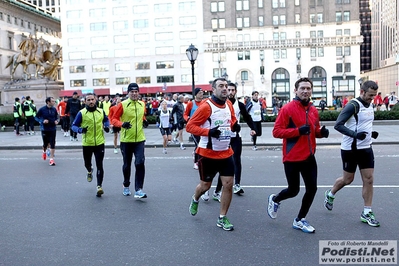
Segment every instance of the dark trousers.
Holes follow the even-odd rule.
[[[77,138],[77,132],[74,132],[72,129],[72,125],[74,121],[77,114],[70,114],[70,136],[74,138]]]
[[[30,129],[30,131],[34,131],[34,116],[26,116],[25,132],[26,131],[27,133]]]
[[[85,167],[88,172],[92,172],[92,155],[94,154],[97,171],[96,174],[97,180],[97,184],[98,186],[102,186],[103,178],[104,174],[103,163],[104,156],[105,154],[104,150],[105,144],[100,144],[102,145],[94,146],[83,146],[83,153],[84,163]]]
[[[304,161],[296,162],[284,162],[284,168],[288,184],[288,188],[283,190],[275,197],[274,201],[278,203],[286,199],[294,197],[299,193],[300,189],[300,175],[301,173],[304,182],[306,191],[303,197],[301,207],[297,217],[299,219],[305,218],[311,206],[315,196],[317,189],[317,164],[314,155],[312,155]]]
[[[19,117],[15,117],[14,120],[15,122],[14,123],[16,134],[19,135],[20,133],[19,124],[20,126],[20,119]]]
[[[231,138],[230,145],[234,152],[233,156],[234,164],[234,171],[235,183],[233,184],[240,184],[241,180],[242,164],[241,164],[242,144],[242,138],[238,136],[236,137]],[[219,175],[217,186],[216,186],[215,192],[220,192],[222,188],[222,183]]]
[[[70,129],[70,123],[69,116],[63,116],[61,119],[61,127],[65,133],[66,132]]]
[[[252,136],[253,145],[256,146],[257,136],[261,136],[262,134],[262,122],[260,121],[256,122],[253,122],[255,129],[256,135]]]
[[[120,147],[123,158],[123,167],[122,169],[124,177],[123,187],[130,187],[131,165],[134,154],[135,160],[135,191],[143,188],[144,183],[145,171],[145,166],[144,145],[144,141],[140,142],[121,142]]]

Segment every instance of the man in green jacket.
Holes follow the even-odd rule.
[[[20,135],[19,127],[21,120],[23,116],[22,108],[20,103],[20,99],[17,97],[16,96],[15,101],[13,108],[14,122],[15,120],[14,126],[15,124],[15,131],[17,136],[23,135],[21,133]]]
[[[148,196],[143,191],[145,172],[145,164],[144,148],[145,138],[143,126],[149,125],[145,117],[145,103],[139,100],[139,87],[135,82],[128,85],[128,99],[125,100],[117,106],[112,119],[112,123],[114,127],[121,127],[120,138],[120,147],[123,158],[123,168],[122,168],[124,177],[123,188],[123,195],[126,196],[132,195],[129,188],[130,184],[131,166],[134,153],[135,159],[135,166],[136,170],[135,175],[135,191],[134,198],[145,198]]]
[[[79,111],[72,125],[72,129],[74,132],[82,134],[83,155],[85,167],[87,170],[87,181],[92,182],[92,155],[94,154],[97,170],[97,192],[96,196],[99,197],[104,193],[102,186],[103,178],[104,175],[103,162],[105,152],[105,142],[104,131],[109,133],[109,121],[104,111],[96,106],[96,98],[93,93],[89,93],[86,95],[85,108]]]

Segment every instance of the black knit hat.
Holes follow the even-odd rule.
[[[135,90],[139,91],[139,87],[137,83],[130,83],[127,89],[127,91],[128,93],[133,90]]]

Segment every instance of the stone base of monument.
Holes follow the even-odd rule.
[[[54,81],[46,79],[31,79],[29,80],[21,80],[13,81],[6,83],[1,92],[1,99],[0,114],[13,113],[13,106],[15,98],[17,97],[21,99],[24,96],[30,96],[36,105],[37,109],[45,105],[45,99],[48,97],[53,97],[58,100],[60,90],[64,89],[64,81]]]

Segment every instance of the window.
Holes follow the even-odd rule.
[[[216,2],[211,2],[211,12],[217,12],[218,10],[218,3]]]
[[[301,58],[301,48],[296,48],[296,57],[297,59]]]
[[[286,32],[281,32],[280,35],[280,40],[286,40]]]
[[[196,22],[196,17],[188,16],[184,16],[186,17],[180,17],[179,20],[179,24],[182,25],[192,25],[196,24],[197,20]]]
[[[89,17],[93,17],[98,18],[107,16],[106,15],[106,9],[104,8],[100,8],[96,9],[90,9],[89,12]]]
[[[258,26],[264,26],[264,17],[263,16],[259,16],[258,19]]]
[[[217,78],[222,76],[223,73],[226,73],[226,68],[214,68],[213,71],[213,78]]]
[[[315,47],[311,47],[310,50],[310,57],[312,58],[316,57],[316,48]]]
[[[248,80],[248,71],[241,71],[241,80]]]
[[[121,78],[116,78],[116,85],[125,85],[130,84],[130,78],[128,77],[119,77]]]
[[[5,19],[3,18],[3,14],[4,13],[0,12],[0,20],[1,20]]]
[[[285,0],[279,0],[279,3],[280,7],[284,8],[285,6]]]
[[[244,23],[243,24],[244,27],[250,27],[250,21],[249,17],[244,17],[243,20]]]
[[[11,23],[11,16],[9,15],[7,15],[7,22],[10,23]]]
[[[135,34],[134,37],[134,41],[137,42],[149,42],[150,36],[149,38],[149,34]]]
[[[263,8],[264,4],[263,6],[263,0],[258,0],[258,8]]]
[[[130,55],[130,49],[118,49],[114,50],[114,57],[129,57]]]
[[[172,75],[170,76],[157,76],[157,83],[170,83],[174,82],[174,76]]]
[[[278,8],[278,0],[272,0],[272,8]]]
[[[173,18],[169,17],[165,18],[158,18],[154,20],[154,24],[156,27],[160,27],[173,26]],[[148,27],[148,23],[147,21],[147,25]]]
[[[169,55],[174,53],[174,50],[172,46],[168,46],[170,47],[156,47],[155,50],[155,54],[158,55]]]
[[[133,14],[139,14],[148,13],[148,5],[136,5],[138,6],[133,6]]]
[[[346,56],[350,56],[351,54],[351,47],[349,46],[345,46],[344,49],[344,55]]]
[[[342,36],[342,30],[341,29],[337,29],[336,32],[336,36]]]
[[[173,69],[174,67],[174,61],[157,61],[156,64],[156,69]]]
[[[295,6],[299,6],[300,4],[300,0],[295,0],[294,3]]]
[[[336,22],[342,22],[342,12],[336,12]]]
[[[31,24],[32,23],[28,22],[28,29],[31,29]]]
[[[296,31],[295,34],[296,39],[297,38],[301,38],[301,36],[300,31]]]
[[[112,11],[114,16],[117,16],[126,15],[128,12],[127,13],[128,9],[126,6],[121,6],[123,7],[114,7]]]
[[[101,78],[97,79],[93,79],[93,86],[105,86],[109,85],[109,78]]]
[[[318,57],[324,57],[324,47],[319,47],[318,50]]]
[[[323,30],[319,30],[318,32],[317,30],[317,37],[319,38],[323,38],[324,37],[324,33]]]
[[[344,68],[345,71],[343,72],[351,72],[351,63],[345,63]]]
[[[115,71],[130,71],[131,67],[130,69],[130,63],[116,63],[115,66]]]
[[[82,14],[82,10],[70,10],[66,12],[66,17],[69,18],[81,18]]]
[[[155,36],[155,40],[158,41],[162,41],[173,40],[173,36],[174,37],[172,32],[163,32],[159,33],[156,33]]]
[[[317,16],[317,23],[323,23],[323,14],[322,13],[318,13]]]
[[[249,0],[244,0],[242,1],[243,3],[243,10],[249,10]]]
[[[248,50],[247,49],[244,53],[244,60],[250,60],[250,51]]]
[[[300,18],[300,14],[295,14],[295,23],[300,24],[301,22]]]
[[[147,28],[148,26],[148,19],[143,19],[139,20],[134,20],[133,23],[133,27],[136,28]]]
[[[273,15],[273,20],[272,21],[274,22],[272,22],[274,26],[278,26],[279,21],[279,17],[275,15],[274,17]]]
[[[72,73],[85,73],[85,67],[84,65],[81,65],[77,66],[70,66],[69,68],[69,72]]]
[[[277,32],[273,32],[273,40],[277,41],[278,39],[279,41],[279,33]]]
[[[21,27],[24,27],[24,20],[21,19],[21,25],[20,23]]]
[[[114,37],[114,43],[128,43],[129,41],[129,36],[127,35],[117,35],[115,36]]]
[[[107,50],[103,50],[101,51],[92,51],[92,58],[107,58],[108,56],[108,52]]]
[[[286,25],[286,16],[285,15],[281,15],[280,18],[280,25]]]
[[[238,57],[236,58],[240,61],[241,60],[243,60],[243,52],[242,51],[238,51],[237,55]]]
[[[68,56],[70,60],[79,59],[84,59],[85,53],[83,52],[70,52],[68,55]]]
[[[128,21],[126,20],[124,21],[114,21],[113,24],[113,29],[116,30],[123,30],[128,29]]]
[[[310,19],[309,17],[310,21],[309,19],[310,23],[314,24],[315,22],[316,24],[316,15],[314,14],[310,14]]]
[[[282,59],[286,59],[287,57],[287,50],[285,49],[281,49],[281,57]]]
[[[279,59],[280,57],[280,50],[278,49],[274,49],[273,52],[273,59]]]
[[[344,29],[344,35],[348,36],[352,35],[350,33],[350,29]]]
[[[168,12],[172,12],[172,4],[170,3],[165,3],[163,4],[155,4],[154,7],[154,12],[164,13]]]
[[[108,42],[108,37],[104,36],[98,36],[96,37],[92,37],[91,40],[91,44],[94,45],[101,45]]]
[[[96,23],[90,23],[90,31],[106,31],[107,29],[107,23],[105,22],[98,22]]]
[[[141,84],[146,84],[151,83],[151,77],[147,76],[143,77],[136,77],[136,83]]]
[[[144,47],[140,48],[135,48],[134,51],[134,56],[141,56],[150,55],[150,49],[147,47]]]
[[[343,63],[337,63],[336,66],[336,72],[338,73],[342,73],[343,72],[342,69],[343,71],[342,64]]]
[[[92,65],[92,72],[108,72],[109,70],[109,65],[107,64],[95,64],[97,65]]]
[[[83,24],[70,24],[68,25],[67,26],[67,32],[83,32]],[[28,28],[30,28],[30,21],[28,24]]]
[[[70,80],[70,87],[85,87],[86,85],[86,80]]]
[[[84,40],[85,42],[84,38],[70,38],[72,39],[68,39],[68,46],[79,46],[84,45]]]
[[[185,2],[179,2],[179,11],[188,11],[195,10],[196,7],[195,2],[196,1],[187,2],[187,1]]]
[[[336,56],[342,56],[343,55],[342,51],[342,47],[336,47]]]
[[[316,38],[316,31],[310,31],[310,38]]]
[[[138,62],[136,63],[135,64],[135,70],[150,69],[150,62]]]
[[[211,2],[211,12],[224,12],[225,10],[225,3],[224,1],[220,1],[218,2]]]
[[[243,18],[236,18],[237,28],[241,29],[243,26]]]
[[[350,21],[350,11],[344,11],[343,21]]]

